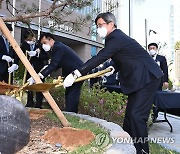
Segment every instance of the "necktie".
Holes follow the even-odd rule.
[[[9,53],[9,43],[7,39],[5,39],[5,43],[7,51],[8,55]]]

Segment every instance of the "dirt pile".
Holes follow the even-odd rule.
[[[94,135],[91,131],[87,130],[80,130],[68,127],[60,128],[54,127],[46,132],[41,138],[47,141],[51,144],[55,144],[60,143],[62,146],[64,148],[71,151],[75,149],[76,147],[85,145],[90,144],[90,142],[94,140],[95,136]]]

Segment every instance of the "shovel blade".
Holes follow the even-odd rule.
[[[38,83],[40,84],[35,84],[24,87],[23,90],[26,90],[38,92],[43,92],[48,91],[56,86],[56,84],[52,83]]]

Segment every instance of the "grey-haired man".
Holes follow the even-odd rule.
[[[140,139],[143,141],[138,143],[134,143],[138,154],[149,153],[149,147],[147,142],[146,137],[148,137],[147,126],[147,122],[149,114],[151,109],[155,94],[158,88],[160,83],[160,79],[163,75],[161,70],[157,64],[144,49],[140,44],[120,30],[116,28],[116,20],[114,15],[109,12],[105,12],[107,13],[102,13],[97,16],[95,22],[97,26],[97,31],[100,37],[105,37],[105,47],[95,56],[89,60],[85,63],[79,69],[68,75],[65,79],[64,83],[64,87],[68,87],[72,85],[76,78],[89,72],[93,68],[94,68],[108,59],[111,58],[119,69],[120,73],[120,78],[121,88],[123,92],[128,95],[128,102],[126,110],[124,122],[123,126],[124,130],[128,132],[132,138],[136,139]]]

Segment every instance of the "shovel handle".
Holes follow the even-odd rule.
[[[106,68],[108,69],[105,69],[101,71],[91,74],[80,77],[75,80],[75,82],[78,82],[86,80],[92,78],[100,77],[101,76],[108,72],[112,71],[112,69],[110,68]],[[58,87],[63,85],[63,83],[60,83],[55,86],[56,87]]]
[[[11,73],[8,73],[8,84],[11,84]],[[8,69],[10,67],[10,63],[8,61]]]

